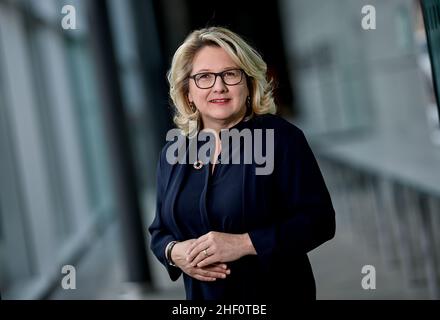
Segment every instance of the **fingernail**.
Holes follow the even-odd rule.
[[[225,279],[223,278],[226,278],[226,276],[227,275],[223,274],[222,273],[221,278]]]
[[[226,270],[226,273],[229,274],[230,274],[230,270]]]

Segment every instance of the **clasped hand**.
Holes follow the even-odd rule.
[[[177,243],[172,252],[172,258],[175,264],[184,272],[192,277],[202,281],[214,281],[219,278],[225,278],[230,274],[230,270],[225,263],[237,260],[245,255],[255,253],[253,246],[249,246],[250,240],[248,234],[231,234],[212,231],[196,239],[192,239]]]

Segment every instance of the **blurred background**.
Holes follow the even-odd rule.
[[[182,280],[171,282],[164,269],[150,252],[147,228],[154,217],[156,163],[168,129],[173,128],[166,75],[173,53],[191,30],[212,25],[226,26],[242,35],[262,54],[277,85],[275,93],[280,115],[299,126],[305,133],[319,162],[337,212],[336,238],[309,253],[316,278],[318,299],[440,299],[440,141],[439,120],[424,21],[419,0],[286,0],[268,1],[262,6],[250,0],[236,1],[224,0],[215,4],[197,0],[0,0],[0,291],[3,299],[184,299]],[[440,40],[440,2],[426,0],[428,28]],[[364,5],[374,5],[376,29],[365,30],[362,25]],[[375,267],[376,288],[367,290],[362,287],[364,265]],[[63,289],[62,282],[67,275],[75,285],[75,289]],[[62,272],[66,264],[75,267],[75,273]]]

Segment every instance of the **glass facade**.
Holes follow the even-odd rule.
[[[59,27],[62,1],[0,1],[0,80],[1,160],[1,211],[2,231],[0,240],[1,284],[2,298],[32,298],[42,296],[52,280],[58,277],[62,265],[66,264],[87,239],[86,234],[93,233],[93,228],[112,217],[115,211],[112,193],[108,150],[104,135],[104,127],[101,104],[96,83],[94,64],[91,60],[88,38],[84,28],[73,36]]]

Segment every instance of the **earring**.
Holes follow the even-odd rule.
[[[251,99],[249,95],[246,100],[246,106],[249,108],[251,108]]]
[[[193,112],[197,112],[195,111],[197,110],[195,105],[194,102],[190,101],[189,103],[191,111]]]

